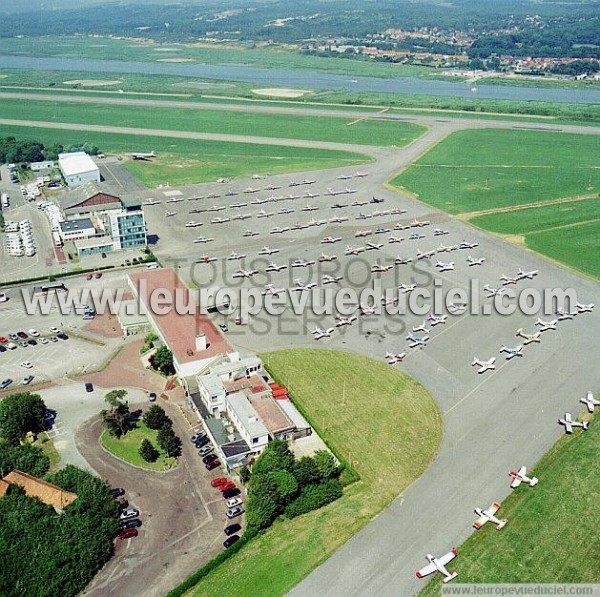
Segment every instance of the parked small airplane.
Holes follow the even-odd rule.
[[[261,205],[269,202],[273,200],[273,198],[268,198],[260,199],[262,198],[258,198],[253,200],[250,202],[250,205]]]
[[[503,286],[510,285],[514,285],[518,283],[519,279],[515,277],[511,277],[504,275],[503,274],[500,278],[501,282]]]
[[[335,319],[337,320],[336,327],[350,326],[357,318],[357,316],[356,315],[352,315],[348,317],[344,317],[340,315],[336,315]]]
[[[213,257],[204,255],[205,256],[202,256],[196,260],[196,263],[212,263],[218,261],[217,257]]]
[[[325,338],[330,338],[332,334],[335,330],[333,327],[322,330],[321,328],[317,327],[312,333],[314,337],[315,340],[319,340]]]
[[[265,269],[266,272],[278,272],[288,267],[286,264],[278,265],[273,262],[270,262]]]
[[[495,362],[497,357],[492,357],[486,361],[482,361],[475,357],[470,366],[476,366],[480,368],[477,371],[478,374],[481,374],[489,370],[496,370]]]
[[[426,322],[425,320],[420,324],[412,327],[412,332],[422,332],[426,334],[429,334],[429,328],[428,330],[426,326]]]
[[[441,272],[454,270],[455,266],[455,262],[454,261],[445,263],[438,260],[437,259],[435,266]]]
[[[373,234],[372,230],[367,230],[357,230],[354,234],[355,238],[365,237]]]
[[[395,264],[398,265],[406,265],[412,262],[412,258],[403,258],[398,256],[398,257],[395,258]]]
[[[264,290],[261,294],[264,296],[268,295],[277,296],[285,292],[285,288],[278,288],[273,284],[271,283],[266,285]]]
[[[304,197],[307,198],[315,198],[319,196],[319,194],[317,193],[312,193],[308,191],[307,190],[304,194]]]
[[[243,193],[249,194],[252,194],[260,191],[260,189],[251,187],[249,187],[245,189],[244,188]]]
[[[558,419],[558,424],[563,425],[567,434],[572,434],[574,427],[581,427],[584,431],[588,430],[589,426],[589,421],[578,422],[580,421],[573,421],[571,413],[566,412],[563,418]]]
[[[267,212],[266,210],[262,209],[257,213],[257,217],[260,218],[268,218],[274,215],[274,212]]]
[[[483,290],[487,293],[487,298],[490,298],[495,296],[499,296],[507,292],[507,289],[503,287],[501,288],[492,288],[487,284],[483,286]]]
[[[349,204],[344,204],[336,203],[331,206],[332,209],[343,209],[349,206],[347,205]]]
[[[243,237],[251,237],[259,235],[259,232],[255,231],[248,230],[244,232]]]
[[[372,204],[379,204],[384,202],[384,199],[378,198],[377,198],[373,196],[370,202]]]
[[[336,216],[329,219],[329,223],[334,223],[340,224],[344,222],[348,221],[349,217]],[[321,223],[328,223],[326,222],[328,221],[324,220],[318,225],[321,225]]]
[[[371,272],[374,273],[384,273],[392,269],[393,265],[386,265],[386,266],[376,263],[371,266]]]
[[[600,406],[600,401],[594,398],[594,395],[592,391],[587,391],[586,396],[580,399],[581,403],[585,404],[589,412],[592,413],[595,411],[595,406]]]
[[[344,174],[339,174],[341,175],[337,176],[337,179],[342,180],[352,179],[352,175]]]
[[[523,355],[523,345],[521,344],[512,349],[507,347],[503,344],[498,352],[507,354],[506,359],[507,361],[517,356],[522,357]]]
[[[173,216],[177,215],[177,212],[166,211],[165,214],[165,218],[169,217],[173,217]]]
[[[485,261],[485,257],[477,258],[473,258],[470,254],[467,258],[468,265],[471,266],[477,266],[482,265]]]
[[[211,223],[214,224],[220,224],[225,223],[230,221],[230,218],[226,217],[226,218],[221,217],[217,217],[212,219],[211,218]]]
[[[280,208],[277,213],[280,215],[284,215],[294,213],[295,210],[293,208],[287,207],[282,207],[284,208]]]
[[[389,213],[391,214],[389,215],[401,215],[407,212],[407,210],[406,209],[396,208],[392,208]]]
[[[441,236],[449,234],[449,231],[440,229],[441,228],[435,228],[433,232],[433,236]]]
[[[301,208],[301,211],[305,212],[316,211],[320,209],[318,207],[307,204]]]
[[[407,353],[406,352],[394,353],[386,352],[385,357],[386,361],[389,365],[393,365],[397,363],[402,361],[405,357]]]
[[[365,247],[352,247],[348,244],[344,252],[345,255],[353,255],[355,256],[365,251]]]
[[[578,314],[584,313],[587,312],[592,312],[594,308],[594,304],[581,304],[577,303],[576,307]]]
[[[364,220],[368,219],[372,217],[370,214],[365,214],[361,212],[359,212],[359,214],[354,218],[357,220]]]
[[[360,172],[358,171],[354,173],[354,177],[359,178],[367,177],[368,175],[368,173],[364,172]]]
[[[368,201],[361,200],[357,200],[352,203],[352,206],[358,206],[360,207],[368,204],[370,202]]]
[[[366,250],[379,250],[383,247],[383,243],[366,242]]]
[[[325,284],[333,284],[337,283],[344,278],[342,277],[344,276],[338,276],[326,274],[324,274],[322,279],[322,283]]]
[[[464,241],[459,244],[459,249],[470,249],[475,248],[480,245],[479,244],[478,242],[474,242],[474,243]]]
[[[519,267],[516,277],[519,279],[533,279],[534,276],[538,275],[539,271],[538,270],[524,271],[520,268]]]
[[[406,337],[407,340],[410,341],[409,347],[414,348],[420,346],[425,347],[430,338],[428,335],[422,336],[415,336],[411,333],[408,333]]]
[[[302,283],[299,279],[295,279],[297,280],[294,280],[295,285],[294,290],[299,291],[311,290],[312,289],[317,287],[317,284],[313,282],[309,283]]]
[[[206,209],[207,212],[217,212],[225,210],[225,206],[222,206],[214,204],[214,205]]]
[[[442,243],[440,243],[439,247],[436,249],[437,253],[450,252],[450,247],[447,246]]]
[[[417,231],[413,232],[408,236],[409,240],[419,240],[425,238],[425,235],[419,232],[415,232]]]
[[[454,547],[451,551],[437,559],[432,554],[427,554],[426,558],[430,562],[428,565],[416,572],[417,578],[422,578],[435,572],[439,572],[444,575],[443,583],[448,583],[459,575],[457,572],[450,572],[446,569],[446,565],[457,556],[457,552]]]
[[[235,203],[230,205],[229,208],[234,209],[242,208],[247,206],[249,204],[245,202],[241,202],[239,203]]]
[[[230,197],[231,196],[237,196],[238,194],[238,192],[231,190],[233,189],[228,189],[224,194],[224,196]]]
[[[200,222],[192,221],[188,221],[185,225],[185,227],[191,228],[195,227],[202,226],[202,223]]]
[[[241,269],[234,273],[232,277],[235,278],[246,278],[248,279],[252,277],[259,272],[256,270],[249,270]]]
[[[360,308],[361,315],[366,316],[374,315],[378,314],[377,311],[377,307],[373,307],[363,306],[362,305],[358,308]]]
[[[204,237],[202,236],[197,238],[192,242],[196,243],[200,243],[205,244],[214,240],[215,239],[208,237]]]
[[[402,237],[398,237],[393,235],[389,237],[388,242],[388,243],[392,244],[395,243],[399,243],[403,241],[405,239]]]
[[[245,254],[238,254],[237,252],[233,251],[232,252],[227,258],[228,262],[229,261],[241,260],[247,257],[246,256]]]
[[[421,252],[420,250],[417,250],[416,257],[417,255],[417,260],[429,259],[433,257],[436,253],[436,249],[425,252]]]
[[[535,325],[539,326],[539,332],[542,332],[550,330],[556,330],[556,326],[558,322],[558,319],[554,319],[550,321],[544,321],[540,318],[537,318]]]
[[[322,239],[321,242],[323,244],[333,244],[342,240],[341,237],[333,237],[329,236]]]
[[[533,343],[541,343],[541,338],[540,338],[542,330],[538,330],[538,331],[530,335],[523,332],[523,328],[519,328],[516,333],[516,336],[524,339],[524,346]]]
[[[291,265],[292,268],[301,267],[308,267],[315,264],[315,260],[308,260],[308,261],[302,258],[298,258],[293,261]]]
[[[538,477],[529,477],[527,474],[528,471],[526,466],[521,466],[518,471],[510,471],[509,475],[512,479],[510,486],[513,489],[517,487],[523,482],[527,484],[531,487],[534,487],[538,482]]]
[[[281,189],[281,186],[270,184],[265,187],[265,190],[269,190],[271,191],[279,189]]]
[[[495,524],[497,530],[501,530],[507,523],[507,519],[499,519],[495,516],[496,512],[500,509],[501,505],[498,503],[493,503],[487,510],[483,510],[479,508],[475,508],[475,513],[480,517],[472,524],[476,529],[480,529],[482,526],[488,522]]]
[[[290,230],[291,229],[287,226],[282,227],[276,226],[270,230],[270,234],[281,234]]]
[[[412,284],[408,285],[404,283],[398,287],[401,292],[406,293],[414,291],[417,287],[416,284]]]
[[[439,324],[445,324],[447,319],[447,315],[435,316],[437,315],[430,314],[427,318],[431,325],[431,326],[435,326]]]
[[[152,199],[147,199],[143,201],[143,204],[147,206],[151,206],[153,205],[160,204],[161,202],[160,200]]]
[[[270,255],[268,256],[275,254],[279,252],[279,249],[274,249],[267,246],[264,246],[258,253],[258,255]]]
[[[236,214],[231,216],[231,221],[244,221],[253,217],[251,214]]]
[[[461,314],[465,312],[467,307],[467,303],[454,302],[452,302],[447,305],[447,310],[452,314]]]
[[[337,259],[337,256],[333,255],[327,255],[323,253],[318,259],[318,261],[322,263],[325,262],[331,262]]]
[[[417,219],[416,219],[411,223],[411,227],[422,227],[430,225],[430,221],[421,221]]]
[[[155,151],[153,151],[149,153],[142,153],[140,152],[136,153],[132,153],[131,156],[134,160],[148,160],[152,158],[156,157],[156,155]]]
[[[411,226],[407,224],[401,224],[397,223],[399,224],[394,225],[393,229],[396,230],[406,230],[411,228]]]

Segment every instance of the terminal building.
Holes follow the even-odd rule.
[[[76,187],[89,182],[100,182],[101,178],[99,168],[89,155],[82,151],[78,152],[58,154],[58,166],[68,187]]]

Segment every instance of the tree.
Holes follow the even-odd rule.
[[[298,483],[302,486],[319,482],[321,478],[320,472],[313,458],[304,455],[295,465],[292,471]]]
[[[322,481],[325,481],[339,475],[339,470],[334,458],[331,453],[325,450],[319,450],[314,453],[313,459]]]
[[[263,529],[269,527],[281,511],[280,506],[281,497],[278,491],[278,484],[276,480],[268,475],[255,475],[253,472],[249,489],[249,498],[247,504],[247,521],[249,526],[259,529]]]
[[[127,391],[123,389],[111,391],[105,395],[105,400],[110,408],[101,411],[100,416],[104,426],[110,435],[117,437],[121,437],[126,434],[130,427],[130,411],[128,402],[124,400],[127,395]]]
[[[295,462],[295,457],[284,440],[276,439],[269,443],[263,452],[257,459],[252,470],[253,474],[265,474],[277,470],[284,470],[291,471]]]
[[[172,423],[171,419],[166,414],[163,408],[155,404],[150,407],[143,415],[143,421],[150,429],[159,430],[165,427],[171,427]]]
[[[165,346],[160,346],[150,359],[152,367],[166,375],[170,375],[175,373],[173,362],[173,353]]]
[[[241,466],[238,470],[238,474],[242,482],[246,484],[250,479],[251,475],[250,471],[248,467],[244,465],[245,466]]]
[[[341,497],[343,493],[341,485],[337,479],[330,479],[328,481],[314,485],[308,485],[302,488],[300,495],[285,508],[285,515],[290,519],[322,507],[331,502]]]
[[[293,499],[296,495],[298,493],[299,485],[296,479],[291,472],[283,470],[271,471],[267,476],[275,481],[277,486],[277,493],[279,497],[279,506],[283,507]]]
[[[44,415],[47,407],[39,395],[30,393],[20,393],[9,395],[0,402],[0,435],[8,442],[15,444],[22,440],[28,432],[38,433],[44,429],[45,423]]]
[[[159,446],[168,456],[173,457],[179,456],[181,452],[181,443],[179,439],[175,434],[172,427],[168,426],[160,429],[157,435],[157,442]]]
[[[158,451],[152,444],[149,440],[145,438],[141,443],[139,450],[139,455],[147,462],[154,462],[158,459],[159,455]]]
[[[32,445],[28,443],[12,445],[5,441],[0,443],[0,476],[4,476],[15,469],[37,477],[45,475],[49,469],[50,463],[49,457],[45,454],[41,448]]]

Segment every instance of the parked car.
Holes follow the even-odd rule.
[[[15,341],[19,340],[19,336],[15,333],[10,333],[8,336],[10,340]]]
[[[232,508],[240,505],[244,502],[243,501],[240,497],[236,497],[230,499],[226,501],[226,504],[227,508]]]
[[[208,437],[204,436],[196,441],[195,443],[195,447],[197,448],[201,448],[208,444],[210,442],[209,441]]]
[[[8,341],[8,339],[4,337],[0,337],[0,343],[7,343]]]
[[[68,340],[69,337],[65,334],[62,332],[60,332],[56,334],[56,337],[60,339],[65,341]]]
[[[54,342],[54,343],[58,342],[58,338],[55,336],[51,336],[48,338],[50,342]]]
[[[218,459],[218,456],[215,454],[209,454],[205,456],[204,456],[202,460],[204,464],[207,464],[213,461]]]
[[[193,434],[190,439],[191,442],[194,443],[203,437],[206,437],[206,434],[202,432],[198,432],[198,433]]]
[[[116,488],[112,488],[110,489],[110,493],[112,497],[119,497],[124,495],[125,494],[125,490],[122,488],[118,487]]]
[[[50,332],[54,334],[58,333],[59,331],[59,329],[55,326],[51,326],[49,329]]]
[[[9,378],[5,378],[0,384],[0,389],[4,389],[11,385],[13,382],[13,380]]]
[[[157,400],[157,396],[155,392],[148,392],[148,399],[150,402],[154,402]]]
[[[29,344],[27,342],[23,341],[22,341],[18,344],[20,348],[25,348],[29,347]]]
[[[0,344],[0,353],[2,352],[6,352],[7,350],[7,348],[3,345]]]
[[[142,522],[137,518],[136,518],[122,522],[121,527],[121,529],[125,529],[134,528],[142,526]]]
[[[222,492],[223,492],[229,489],[233,489],[236,488],[235,484],[231,481],[229,481],[229,482],[225,484],[218,487],[219,491]]]
[[[39,342],[44,345],[48,344],[48,339],[44,337],[43,337],[41,338],[40,338]]]
[[[244,509],[240,506],[236,506],[236,507],[227,510],[225,514],[228,519],[232,519],[243,514],[244,513]]]
[[[221,464],[219,460],[214,460],[210,462],[206,464],[205,463],[205,468],[209,471],[213,470],[218,467],[222,465]]]
[[[222,323],[220,323],[219,326],[222,332],[228,332],[228,326],[226,324]]]
[[[224,477],[220,477],[213,479],[211,482],[211,486],[216,488],[222,485],[230,482],[230,480]]]
[[[30,336],[35,337],[39,337],[40,335],[40,334],[37,330],[33,329],[29,329],[28,332]]]
[[[241,525],[234,523],[224,528],[224,533],[228,536],[230,536],[236,533],[242,529]]]
[[[200,449],[198,453],[199,453],[200,456],[205,456],[209,454],[213,451],[213,447],[210,445],[206,445]]]
[[[237,487],[233,487],[235,488],[228,489],[223,492],[222,493],[222,497],[225,499],[229,499],[237,496],[241,493],[239,489]]]
[[[120,520],[127,520],[129,519],[138,517],[140,513],[138,509],[134,508],[128,508],[124,510],[123,510],[120,515]]]
[[[21,362],[20,365],[22,367],[28,369],[32,368],[34,366],[30,363],[32,362],[25,361],[23,362]]]
[[[92,383],[88,382],[86,383],[85,384],[85,388],[86,392],[90,393],[94,391],[94,388]]]
[[[17,336],[22,339],[26,339],[28,338],[28,334],[22,331],[18,331],[20,332],[17,332]]]
[[[121,530],[119,534],[119,538],[123,540],[126,539],[132,538],[138,536],[138,532],[137,529],[133,528],[126,528],[128,529]]]
[[[34,378],[34,376],[30,375],[23,377],[22,384],[24,385],[28,385]]]
[[[33,346],[37,345],[37,341],[33,339],[29,339],[27,342],[28,345]]]
[[[224,548],[228,548],[239,540],[241,538],[237,535],[233,535],[229,537],[223,542],[223,544]]]

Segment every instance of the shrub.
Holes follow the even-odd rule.
[[[294,518],[298,516],[320,508],[334,501],[342,496],[342,486],[336,478],[316,485],[308,485],[302,488],[300,495],[285,508],[285,515],[289,518]]]
[[[159,452],[152,444],[148,439],[143,439],[140,446],[139,451],[139,455],[147,462],[156,462],[159,456]]]
[[[171,427],[172,423],[171,419],[166,414],[163,408],[155,404],[150,407],[143,415],[143,421],[149,429],[159,430],[165,427]]]
[[[284,440],[272,440],[267,446],[260,456],[257,459],[252,469],[252,473],[258,475],[267,473],[278,470],[284,470],[291,471],[294,465],[295,457]]]
[[[160,429],[157,435],[157,442],[159,446],[168,456],[173,457],[179,456],[181,452],[181,443],[170,426],[165,426]]]

